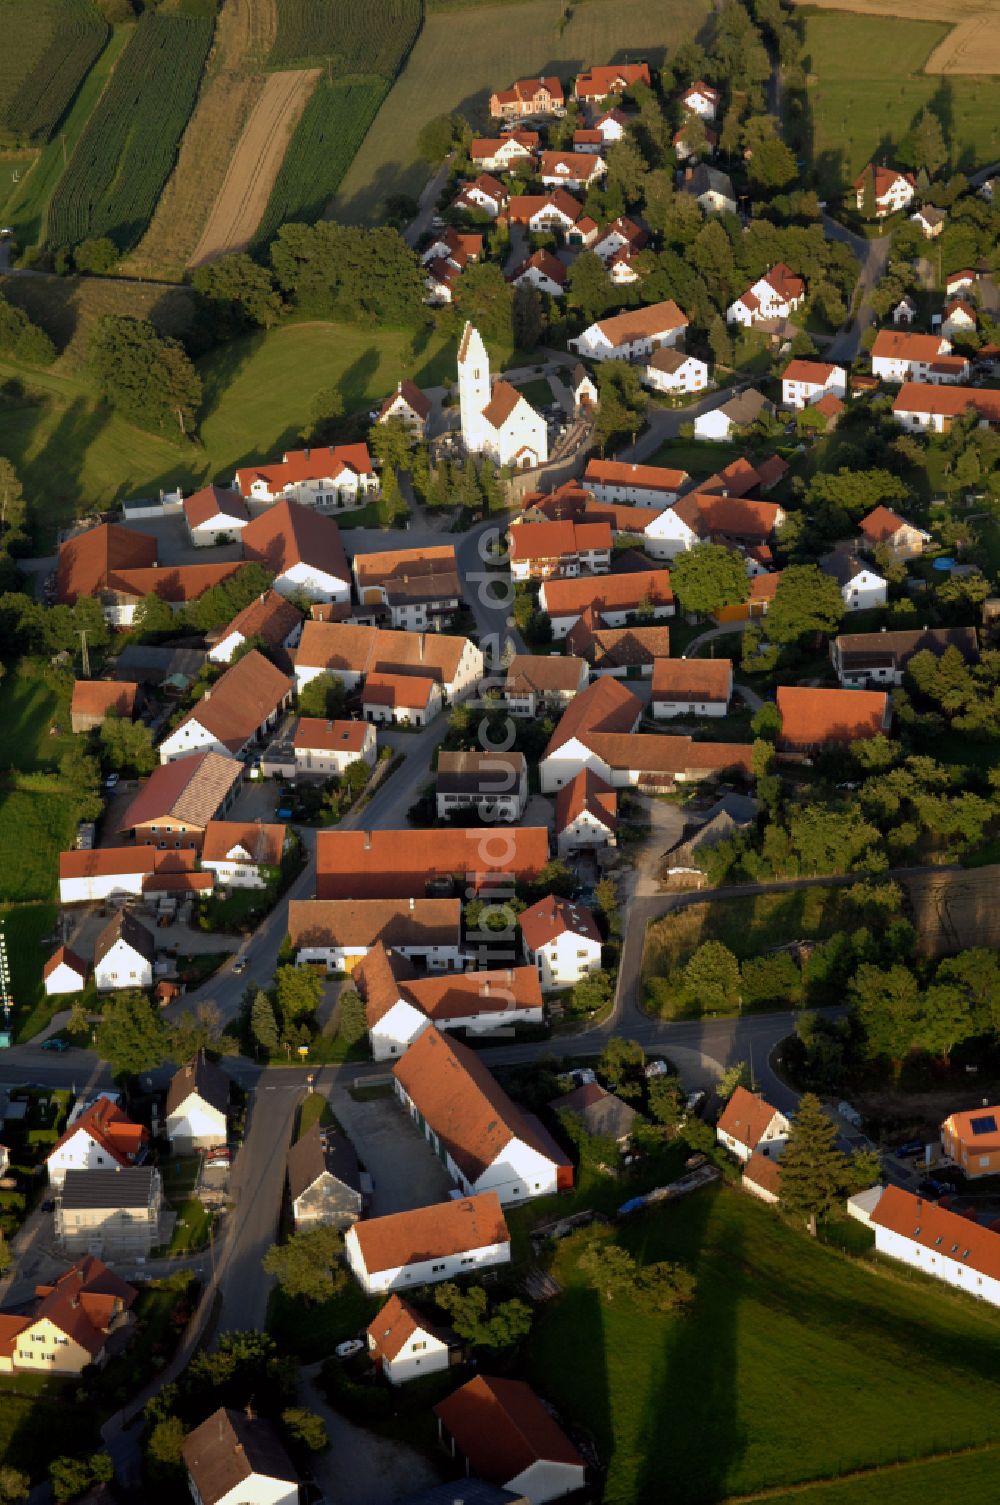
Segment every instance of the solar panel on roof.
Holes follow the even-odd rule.
[[[974,1118],[970,1120],[970,1125],[973,1135],[979,1135],[993,1133],[997,1133],[997,1124],[995,1115],[990,1114]]]

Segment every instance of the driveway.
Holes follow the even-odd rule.
[[[434,1155],[426,1141],[394,1098],[387,1095],[360,1102],[338,1084],[329,1095],[332,1111],[350,1138],[374,1185],[370,1215],[379,1216],[426,1206],[447,1200],[453,1184],[442,1164]]]
[[[312,1458],[310,1467],[314,1479],[325,1495],[326,1505],[388,1505],[441,1482],[443,1471],[437,1472],[425,1456],[407,1445],[355,1424],[328,1405],[316,1379],[320,1366],[316,1365],[300,1371],[303,1404],[323,1418],[330,1441],[330,1449]],[[456,1500],[461,1499],[461,1491],[456,1487]]]
[[[871,290],[884,274],[888,261],[892,238],[888,235],[871,240],[855,235],[838,222],[824,215],[823,220],[824,231],[828,238],[848,245],[860,261],[857,311],[852,321],[830,341],[824,352],[826,359],[850,363],[858,356],[864,331],[874,323],[875,315],[870,303]]]

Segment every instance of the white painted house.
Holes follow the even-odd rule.
[[[772,415],[775,410],[773,404],[754,388],[748,388],[719,406],[699,414],[694,421],[694,437],[699,440],[725,441],[731,438],[736,431],[748,427],[763,414]]]
[[[667,508],[675,502],[689,478],[685,470],[620,461],[590,458],[583,476],[583,486],[592,492],[597,502],[647,507]]]
[[[585,1462],[553,1415],[525,1381],[478,1374],[434,1407],[441,1441],[453,1455],[463,1457],[467,1474],[481,1476],[503,1487],[511,1504],[520,1499],[538,1505],[582,1491],[587,1480]],[[464,1498],[464,1490],[456,1493],[453,1486],[450,1492],[456,1501]]]
[[[95,943],[94,964],[95,984],[99,992],[132,988],[147,988],[152,986],[155,955],[155,943],[153,935],[127,910],[117,912],[99,934]]]
[[[420,962],[431,972],[459,971],[464,965],[461,929],[461,902],[458,898],[436,899],[404,898],[398,899],[331,900],[317,899],[289,901],[288,933],[299,964],[323,963],[329,971],[351,972],[378,942],[409,958]]]
[[[183,501],[183,511],[191,542],[197,547],[212,546],[227,542],[237,542],[250,519],[245,501],[237,490],[209,484]]]
[[[377,756],[377,739],[375,727],[365,721],[339,720],[311,717],[300,717],[292,740],[296,775],[341,775],[352,762],[363,761],[370,767],[374,766]]]
[[[523,949],[526,960],[537,968],[543,993],[570,987],[590,973],[600,970],[602,957],[601,938],[591,911],[582,905],[554,896],[547,896],[522,912],[519,918]]]
[[[161,765],[207,751],[239,759],[252,745],[260,743],[277,722],[283,710],[291,704],[292,681],[254,648],[228,668],[161,743],[159,750]]]
[[[802,410],[830,393],[843,401],[847,391],[847,373],[843,367],[835,364],[797,358],[792,360],[782,373],[782,405],[785,409]]]
[[[175,1154],[189,1154],[195,1151],[225,1145],[227,1141],[228,1110],[230,1090],[230,1080],[226,1073],[202,1055],[180,1067],[171,1080],[165,1103],[165,1128]]]
[[[887,605],[888,582],[867,562],[852,554],[840,552],[826,557],[821,562],[822,571],[836,579],[840,588],[845,607],[849,611],[864,611]]]
[[[691,84],[681,97],[681,103],[684,110],[697,116],[706,121],[715,121],[721,102],[721,93],[701,80],[698,80]]]
[[[233,618],[210,649],[208,657],[214,662],[229,664],[237,650],[253,638],[260,638],[272,649],[290,650],[296,645],[301,635],[303,618],[301,611],[277,591],[269,590],[253,601]]]
[[[659,348],[675,346],[688,326],[688,319],[672,299],[626,311],[591,324],[581,335],[568,341],[568,348],[581,356],[595,361],[610,360],[636,361],[647,359]]]
[[[499,1199],[494,1191],[417,1209],[359,1221],[346,1231],[344,1242],[346,1261],[364,1291],[371,1295],[409,1289],[510,1263],[510,1237]]]
[[[873,189],[875,218],[884,218],[909,207],[915,197],[916,181],[912,173],[905,172],[883,165],[869,164],[856,179],[853,186],[856,206],[860,212],[864,209],[866,192],[870,184]]]
[[[787,1141],[790,1128],[789,1119],[761,1097],[740,1086],[732,1094],[717,1124],[717,1141],[745,1163],[755,1152],[766,1155],[778,1155]]]
[[[642,378],[643,384],[660,393],[692,393],[706,390],[709,384],[709,368],[706,362],[681,350],[670,348],[664,348],[655,352],[648,361]]]
[[[267,1421],[235,1409],[220,1408],[185,1437],[182,1450],[191,1495],[196,1505],[298,1505],[300,1493],[298,1476],[277,1435]]]
[[[1000,1305],[1000,1234],[946,1209],[934,1202],[892,1185],[887,1185],[870,1216],[870,1225],[874,1230],[876,1251],[994,1306]]]
[[[563,858],[579,851],[600,849],[617,845],[616,830],[618,821],[617,794],[589,769],[581,769],[575,778],[558,791],[555,804],[555,830],[558,855]]]
[[[143,1125],[133,1122],[118,1105],[117,1099],[108,1094],[101,1094],[91,1102],[71,1114],[67,1127],[46,1158],[46,1167],[49,1183],[56,1188],[61,1187],[68,1170],[112,1170],[141,1164],[148,1150],[149,1132]]]
[[[286,452],[280,462],[240,468],[236,473],[233,485],[245,500],[269,505],[282,501],[291,501],[322,511],[343,511],[362,506],[378,494],[379,483],[366,443],[333,446],[322,446]]]
[[[87,975],[87,965],[76,953],[66,946],[59,946],[43,967],[43,980],[46,997],[78,992],[84,988]]]
[[[222,887],[265,888],[280,867],[286,839],[286,827],[281,824],[210,819],[205,828],[201,854],[201,867],[215,874],[215,882]]]
[[[516,388],[500,379],[491,387],[489,356],[478,330],[468,321],[464,329],[458,352],[458,377],[462,442],[467,454],[487,454],[497,465],[510,465],[516,468],[535,468],[548,460],[548,433],[545,420]]]
[[[953,355],[951,341],[940,334],[911,333],[907,330],[881,329],[877,334],[871,351],[872,373],[881,380],[896,384],[907,382],[955,383],[967,380],[970,368],[966,358]]]
[[[243,540],[244,557],[262,564],[274,573],[273,588],[284,596],[302,593],[313,602],[349,602],[351,598],[351,573],[336,522],[321,512],[297,502],[280,501],[252,521],[244,531]]]
[[[805,298],[805,282],[783,262],[774,265],[765,275],[758,279],[726,309],[726,322],[749,327],[758,322],[777,318],[786,319],[801,306]]]
[[[733,667],[731,659],[657,658],[653,665],[650,706],[654,719],[667,719],[679,716],[701,716],[724,717],[728,710],[733,688]]]
[[[390,1384],[397,1385],[448,1369],[457,1340],[445,1330],[433,1323],[408,1302],[394,1292],[369,1325],[366,1333],[368,1352],[373,1362]]]

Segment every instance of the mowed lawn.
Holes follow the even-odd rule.
[[[994,1446],[970,1454],[948,1457],[929,1463],[909,1464],[862,1476],[852,1481],[804,1488],[766,1497],[770,1505],[901,1505],[942,1505],[946,1502],[958,1502],[962,1505],[996,1505],[1000,1473],[1000,1447]]]
[[[872,1271],[789,1227],[772,1211],[728,1186],[646,1214],[618,1228],[616,1236],[642,1263],[676,1259],[694,1272],[698,1284],[693,1303],[683,1314],[660,1314],[627,1301],[606,1304],[577,1270],[581,1246],[575,1239],[560,1246],[552,1268],[565,1291],[539,1312],[527,1349],[528,1377],[568,1420],[592,1433],[607,1471],[604,1499],[610,1505],[671,1500],[703,1505],[760,1488],[799,1482],[1000,1438],[1000,1312],[881,1264]],[[900,1474],[882,1495],[860,1487],[843,1502],[914,1500]],[[966,1498],[948,1487],[935,1500]]]
[[[1000,79],[923,75],[923,64],[950,29],[947,24],[836,12],[806,13],[803,58],[809,81],[808,97],[813,127],[812,154],[825,192],[834,193],[849,183],[875,154],[889,162],[893,145],[901,141],[926,104],[937,110],[951,148],[953,162],[965,170],[994,161],[1000,154]]]
[[[712,7],[704,0],[673,0],[668,8],[659,0],[594,0],[571,7],[571,19],[560,33],[557,22],[565,8],[561,0],[533,0],[523,4],[475,5],[452,11],[430,12],[403,71],[378,114],[343,181],[332,210],[334,218],[363,222],[375,219],[387,196],[399,192],[418,194],[429,173],[417,155],[416,138],[422,125],[439,114],[458,110],[477,127],[486,123],[489,94],[520,77],[554,73],[566,79],[586,66],[641,55],[656,66],[683,41],[696,35]]]

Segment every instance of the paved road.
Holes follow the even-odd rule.
[[[410,247],[415,247],[423,236],[432,229],[431,222],[436,213],[437,201],[447,179],[451,164],[451,153],[425,185],[418,198],[418,213],[403,233],[403,238]]]
[[[870,301],[871,290],[884,274],[888,260],[891,244],[891,235],[886,235],[872,240],[856,235],[828,216],[823,215],[823,225],[827,237],[848,245],[860,261],[857,310],[853,318],[826,346],[823,355],[828,359],[850,363],[858,356],[864,332],[876,321]]]
[[[617,458],[638,463],[646,462],[666,440],[678,438],[682,424],[689,423],[702,414],[723,405],[751,383],[743,382],[737,385],[718,390],[684,407],[675,409],[650,408],[647,417],[647,426],[632,445],[626,446],[618,453]]]

